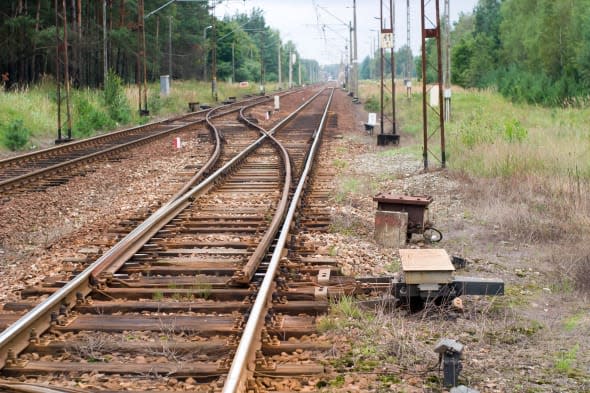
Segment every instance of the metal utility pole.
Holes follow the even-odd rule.
[[[207,61],[209,49],[207,44],[206,41],[206,34],[207,30],[212,28],[211,24],[210,26],[206,26],[203,30],[203,45],[205,50],[204,51],[204,59],[203,76],[203,80],[207,82],[207,69],[208,63]]]
[[[352,60],[353,74],[353,98],[358,98],[358,64],[357,41],[357,23],[356,4],[356,0],[353,0],[353,21],[354,27],[353,25],[354,31],[354,56]]]
[[[348,92],[353,94],[354,95],[353,89],[352,72],[353,62],[352,64],[353,54],[353,47],[352,49],[353,42],[352,33],[353,29],[351,20],[350,22],[349,20],[349,40],[348,44],[349,48],[349,60],[347,70],[348,70],[347,75],[347,88]]]
[[[282,73],[281,54],[281,43],[279,39],[278,46],[278,79],[279,89],[282,88]]]
[[[103,86],[106,82],[108,77],[108,66],[107,49],[108,45],[107,40],[107,0],[103,0],[102,24],[103,30]]]
[[[264,95],[265,93],[265,77],[264,56],[264,49],[265,47],[264,36],[261,37],[260,58],[260,83],[259,90],[260,94]]]
[[[301,59],[299,59],[298,66],[298,85],[300,86],[302,85],[302,81],[301,64]]]
[[[159,38],[160,32],[160,19],[158,14],[156,17],[156,35],[155,39],[156,47],[156,64],[158,65],[157,72],[160,76],[161,74],[161,67],[160,46],[160,42]]]
[[[217,82],[217,76],[216,78],[217,70],[217,46],[216,42],[217,38],[216,28],[215,9],[215,2],[213,3],[212,34],[212,60],[211,81],[211,85],[212,95],[213,99],[217,102],[218,101]]]
[[[445,0],[444,8],[445,32],[444,68],[444,119],[446,122],[450,121],[451,115],[451,52],[450,48],[451,44],[450,39],[450,32],[451,28],[450,23],[450,0]]]
[[[235,42],[232,42],[232,83],[235,83]]]
[[[441,50],[441,37],[439,0],[421,0],[422,58],[422,98],[423,102],[422,106],[423,116],[423,155],[424,169],[427,170],[429,166],[429,155],[440,161],[442,168],[446,167],[443,103],[443,80]],[[435,40],[437,57],[436,64],[429,64],[426,49],[427,38]],[[429,149],[429,142],[438,132],[440,135],[440,155]],[[433,85],[427,88],[427,67],[433,68],[437,73],[437,79]],[[429,113],[434,117],[433,121],[429,123]],[[430,93],[432,93],[432,99],[429,104]],[[433,91],[433,88],[437,88],[439,92]],[[429,8],[425,8],[428,4]],[[429,11],[428,15],[425,13]]]
[[[171,82],[172,78],[172,17],[170,14],[169,18],[168,47],[168,72],[170,80]]]
[[[58,144],[70,141],[72,140],[72,121],[71,114],[69,74],[68,47],[67,25],[66,0],[55,0],[56,49],[56,67],[57,111],[57,120],[58,134],[55,143]],[[64,97],[66,105],[66,117],[67,137],[63,139],[62,134],[61,108],[62,104],[62,86],[64,91]],[[63,29],[63,37],[60,39],[58,26],[60,26],[60,22]],[[63,67],[63,80],[61,71]]]
[[[144,23],[144,0],[138,0],[137,4],[138,10],[138,16],[137,25],[138,29],[137,34],[138,41],[137,58],[137,70],[136,74],[138,89],[138,106],[140,115],[145,116],[149,115],[149,111],[147,107],[147,76],[146,53],[146,47]]]
[[[411,15],[410,0],[407,0],[407,43],[406,43],[408,51],[407,52],[406,66],[405,75],[405,83],[407,95],[408,99],[410,99],[412,94],[412,78],[413,62],[413,58],[411,48]]]
[[[292,67],[293,63],[292,59],[293,59],[292,49],[290,46],[289,51],[289,83],[288,85],[289,89],[292,88],[293,84],[292,83]]]
[[[396,105],[395,82],[395,67],[394,44],[394,7],[393,0],[388,0],[389,6],[386,10],[389,14],[390,25],[386,26],[384,15],[384,0],[380,0],[380,69],[381,73],[380,96],[380,104],[381,118],[380,133],[377,137],[377,145],[386,145],[390,143],[397,144],[400,137],[397,133],[396,120]],[[384,96],[387,92],[391,95],[391,118],[385,114]],[[389,49],[390,80],[386,81],[385,74],[385,65],[386,61],[385,50]],[[385,123],[387,120],[391,125],[391,134],[385,132]]]

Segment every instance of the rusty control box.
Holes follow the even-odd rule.
[[[428,208],[433,199],[431,196],[410,196],[388,193],[380,193],[372,198],[378,203],[377,211],[390,211],[405,212],[408,214],[407,233],[408,240],[412,234],[423,234],[426,240],[434,242],[441,240],[442,234],[432,226],[428,219]]]

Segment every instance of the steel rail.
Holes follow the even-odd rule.
[[[203,166],[180,190],[171,197],[169,203],[177,199],[183,195],[196,185],[199,180],[200,179],[207,175],[213,166],[217,161],[221,153],[221,144],[219,131],[212,121],[210,115],[213,111],[206,115],[206,121],[209,128],[214,135],[216,140],[216,143],[214,152],[207,162]],[[244,109],[248,109],[259,104],[261,102],[257,102],[240,108],[240,117]],[[220,114],[222,116],[231,112]],[[220,107],[215,109],[222,108]]]
[[[90,293],[101,278],[115,272],[166,224],[198,197],[213,187],[220,176],[230,171],[238,163],[261,144],[269,136],[263,135],[216,171],[184,195],[172,202],[161,207],[137,227],[69,282],[6,329],[0,333],[0,369],[4,368],[10,352],[16,355],[26,348],[31,336],[37,336],[42,333],[51,325],[52,313],[57,313],[62,304],[71,309],[79,298],[83,298]],[[321,90],[295,111],[300,111],[319,95]],[[275,126],[275,130],[295,115],[292,114]]]
[[[50,166],[38,169],[28,173],[2,181],[0,181],[0,189],[5,189],[12,186],[29,181],[40,178],[51,172],[57,172],[57,170],[61,168],[62,170],[83,162],[91,162],[102,157],[118,151],[122,151],[131,147],[145,143],[169,133],[175,132],[182,128],[189,126],[191,124],[179,126],[153,134],[149,136],[142,138],[123,144],[111,147],[107,149],[98,151],[94,153],[63,162]],[[202,121],[200,120],[194,123]]]
[[[254,100],[261,98],[260,97],[251,97],[245,100],[232,103],[213,108],[205,109],[184,114],[163,120],[153,122],[137,126],[92,137],[70,142],[40,150],[11,157],[0,160],[0,168],[19,160],[27,160],[34,159],[39,156],[47,155],[60,150],[66,150],[73,147],[91,145],[95,142],[102,139],[107,141],[127,133],[131,133],[137,131],[143,131],[147,128],[160,125],[165,125],[176,121],[180,121],[189,117],[201,114],[204,114],[214,109],[242,104]]]
[[[132,128],[94,137],[77,142],[72,143],[14,157],[0,161],[0,166],[8,167],[10,163],[22,160],[30,161],[38,157],[44,157],[49,156],[52,152],[63,151],[73,151],[72,147],[89,147],[98,142],[106,142],[117,139],[117,137],[125,135],[152,129],[158,126],[166,126],[173,122],[185,119],[188,117],[205,113],[206,115],[205,119],[198,119],[186,124],[182,124],[154,134],[119,145],[114,146],[80,157],[35,170],[34,171],[0,181],[0,189],[6,189],[12,186],[29,181],[40,178],[51,172],[55,172],[60,168],[64,169],[75,165],[82,162],[89,162],[112,153],[128,149],[161,137],[165,135],[180,131],[183,128],[200,123],[207,120],[212,112],[218,111],[232,107],[237,103],[232,103],[213,108],[195,112],[177,117]],[[256,101],[253,105],[270,100],[269,96],[264,96],[262,101],[259,96],[247,101]],[[222,116],[233,111],[241,110],[239,105],[229,111],[218,114],[217,116]],[[238,104],[243,104],[243,101]]]
[[[0,388],[6,389],[7,391],[11,391],[27,393],[85,393],[89,391],[85,390],[72,388],[64,388],[66,387],[54,388],[49,386],[43,385],[33,385],[25,383],[16,383],[0,382]]]
[[[211,121],[211,113],[213,113],[215,109],[208,113],[205,119],[209,128],[213,134],[215,139],[215,148],[213,153],[207,161],[195,175],[176,193],[172,196],[166,205],[179,198],[187,192],[203,177],[208,173],[219,158],[221,151],[221,138],[218,130]],[[251,105],[253,106],[258,105],[258,102]],[[228,113],[219,114],[219,115],[222,116]]]
[[[283,187],[283,193],[275,214],[273,217],[268,229],[254,251],[250,256],[244,266],[235,273],[231,280],[232,284],[248,284],[254,276],[261,262],[274,239],[284,218],[287,211],[287,206],[292,179],[292,169],[290,163],[290,157],[284,146],[272,135],[285,125],[293,116],[288,117],[268,131],[254,123],[244,116],[244,107],[240,112],[240,117],[248,126],[256,129],[264,135],[268,135],[269,139],[275,144],[280,151],[285,165],[285,183]],[[291,114],[295,116],[299,110]],[[323,90],[316,95],[322,94]]]
[[[113,251],[110,256],[108,251],[100,258],[96,262],[102,261],[93,271],[92,276],[95,280],[99,280],[101,274],[113,274],[120,269],[123,264],[141,248],[143,244],[153,236],[165,225],[192,202],[212,188],[221,176],[228,173],[248,155],[254,150],[259,147],[268,136],[264,134],[253,142],[224,165],[180,197],[168,204],[166,204],[161,207],[141,224],[132,231],[109,251]],[[322,91],[321,90],[274,127],[273,130],[279,129],[320,95]],[[123,245],[120,244],[126,241],[133,246],[128,249]]]
[[[187,117],[202,114],[213,109],[204,109],[168,119],[149,123],[125,129],[91,137],[76,141],[69,142],[59,145],[40,150],[19,155],[0,160],[0,167],[7,167],[8,165],[18,161],[29,161],[41,156],[48,156],[61,150],[66,151],[71,150],[75,147],[81,147],[92,146],[93,143],[100,141],[108,141],[126,134],[130,134],[134,132],[141,132],[153,127],[181,120]]]
[[[287,215],[281,229],[280,235],[255,301],[248,319],[222,391],[224,393],[235,393],[245,391],[246,379],[253,374],[254,370],[248,367],[254,359],[255,351],[260,344],[260,333],[268,305],[271,300],[273,284],[283,252],[301,195],[308,179],[321,138],[334,92],[333,87],[319,126],[315,133],[315,137],[306,164],[291,201]]]

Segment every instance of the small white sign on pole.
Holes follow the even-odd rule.
[[[376,124],[377,118],[377,114],[375,113],[369,113],[368,116],[368,120],[367,124],[371,126],[375,126]]]
[[[431,107],[438,107],[439,105],[439,86],[437,85],[435,85],[431,88],[430,93],[429,102]]]
[[[280,96],[274,96],[274,110],[277,111],[280,109]]]
[[[393,48],[393,33],[391,32],[382,32],[380,35],[380,47],[384,49],[389,49]]]

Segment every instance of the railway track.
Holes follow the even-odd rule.
[[[329,297],[358,290],[350,279],[336,276],[338,270],[328,261],[309,257],[310,249],[295,234],[327,226],[329,218],[320,201],[327,196],[324,191],[309,191],[308,183],[326,181],[328,174],[311,177],[313,160],[319,148],[323,129],[328,121],[331,92],[324,91],[317,94],[292,114],[268,132],[247,119],[248,107],[240,111],[242,120],[247,122],[249,130],[233,119],[221,116],[207,123],[223,142],[212,156],[210,169],[201,170],[204,181],[194,178],[191,184],[97,259],[79,262],[75,277],[63,277],[23,291],[23,301],[6,304],[0,318],[0,359],[1,375],[15,377],[28,383],[18,386],[10,382],[1,386],[18,391],[36,388],[41,383],[71,386],[79,385],[88,390],[154,390],[178,391],[184,390],[232,392],[263,388],[259,379],[321,374],[324,366],[312,360],[311,352],[328,350],[330,344],[316,338],[315,315],[327,309]],[[293,354],[283,360],[282,352]]]
[[[266,103],[271,99],[267,96],[262,96],[224,105],[215,108],[202,110],[173,118],[70,143],[6,159],[0,161],[0,192],[5,196],[26,190],[31,191],[41,191],[49,187],[64,184],[75,174],[82,175],[92,170],[92,162],[99,160],[118,160],[124,151],[179,132],[191,130],[205,122],[209,122],[215,119],[238,111],[243,107]],[[291,94],[294,92],[286,92],[281,94]]]

